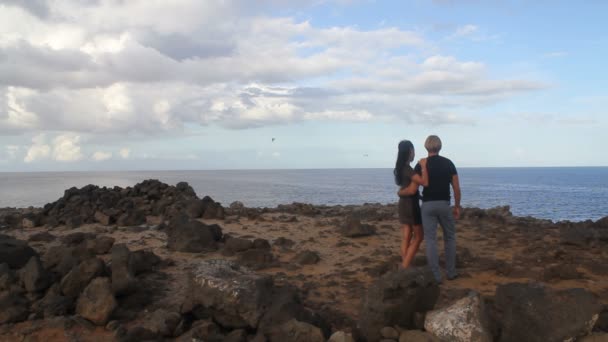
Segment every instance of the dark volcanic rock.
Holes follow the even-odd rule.
[[[39,292],[44,290],[48,288],[51,284],[51,278],[48,272],[44,268],[37,255],[32,257],[31,257],[27,264],[19,271],[20,278],[25,288],[28,292]]]
[[[251,240],[240,238],[234,237],[230,237],[226,242],[224,248],[227,251],[236,253],[248,250],[252,248],[253,248],[253,243]]]
[[[371,285],[363,299],[358,327],[365,338],[369,341],[378,341],[380,337],[380,332],[383,327],[397,325],[404,328],[413,328],[415,324],[413,315],[417,312],[425,312],[433,309],[439,294],[439,288],[430,270],[423,268],[412,268],[386,274]]]
[[[107,236],[98,236],[93,242],[91,246],[90,247],[97,255],[101,255],[106,254],[110,251],[115,242],[115,239],[111,237]]]
[[[582,275],[577,269],[575,265],[562,264],[556,265],[545,268],[544,273],[544,281],[560,280],[564,280],[581,279]]]
[[[594,295],[583,289],[573,289],[557,291],[546,288],[540,284],[529,284],[513,283],[498,286],[495,299],[495,307],[498,312],[499,321],[502,325],[502,333],[499,340],[504,342],[517,341],[557,341],[574,340],[589,333],[596,321],[601,310],[599,302]]]
[[[24,298],[17,294],[6,292],[0,295],[0,324],[13,323],[22,321],[26,320],[29,314],[28,301]]]
[[[300,322],[304,322],[317,327],[327,336],[331,330],[329,324],[321,317],[316,313],[304,307],[301,299],[296,288],[292,286],[284,286],[280,287],[274,287],[270,297],[270,303],[258,326],[258,333],[269,335],[277,327],[291,320],[296,320]]]
[[[0,264],[4,263],[8,264],[10,268],[18,269],[24,266],[31,258],[38,254],[24,241],[15,239],[7,235],[0,234]]]
[[[125,244],[113,245],[111,252],[111,261],[112,259],[111,268],[112,272],[111,285],[112,290],[115,295],[120,295],[128,293],[132,290],[135,282],[135,271],[134,266],[131,260],[131,253]]]
[[[78,266],[74,267],[61,281],[61,292],[68,297],[77,298],[81,293],[93,279],[105,275],[105,264],[99,259],[95,258],[91,258],[81,262]]]
[[[275,240],[273,243],[274,246],[278,246],[284,248],[288,248],[286,249],[293,247],[295,244],[296,243],[292,240],[284,237],[280,237],[276,239]]]
[[[49,318],[51,317],[68,315],[69,313],[73,312],[76,298],[72,298],[64,296],[61,293],[60,284],[55,284],[49,289],[43,299],[37,303],[36,308],[37,313],[40,317]]]
[[[256,328],[266,309],[273,285],[272,277],[259,275],[228,260],[206,260],[199,263],[192,273],[189,294],[186,305],[193,308],[199,305],[204,307],[221,326],[232,329],[247,328]]]
[[[270,250],[271,248],[271,246],[268,240],[259,238],[256,238],[253,242],[253,248],[258,249],[265,249]]]
[[[61,242],[65,245],[70,246],[75,246],[80,244],[87,240],[92,240],[96,238],[96,235],[92,233],[75,232],[77,233],[72,233],[65,236],[61,238]]]
[[[356,237],[361,237],[373,235],[376,233],[376,229],[372,226],[367,224],[363,224],[360,219],[349,215],[346,219],[340,231],[344,236],[353,238]]]
[[[608,305],[605,305],[603,311],[601,312],[594,328],[594,330],[599,331],[608,332]]]
[[[112,293],[112,289],[108,278],[95,278],[85,289],[78,299],[76,308],[76,312],[81,316],[97,325],[105,325],[108,321],[110,316],[116,307],[117,305],[116,301]]]
[[[217,249],[217,242],[222,238],[222,229],[217,225],[207,225],[198,221],[188,219],[187,217],[181,216],[174,219],[170,222],[167,232],[168,236],[167,248],[173,251],[196,253],[207,251],[213,251]]]
[[[146,318],[143,327],[144,328],[152,332],[153,334],[158,336],[169,337],[173,336],[174,332],[181,320],[181,315],[176,312],[172,312],[162,309],[158,309]]]
[[[202,216],[204,220],[205,219],[225,219],[225,212],[223,208],[220,203],[213,201],[210,197],[206,196],[202,200],[204,212]]]
[[[185,202],[184,205],[185,208],[183,212],[190,218],[194,219],[199,218],[203,215],[205,207],[205,203],[202,201],[197,199],[193,199]]]
[[[313,204],[293,202],[292,204],[282,205],[277,205],[277,211],[282,212],[293,214],[308,216],[313,216],[319,213],[319,211]]]
[[[117,225],[122,226],[138,226],[146,223],[146,216],[144,212],[140,210],[131,210],[121,215],[116,221]]]
[[[255,270],[258,270],[274,266],[276,264],[275,259],[273,255],[269,250],[259,249],[252,249],[239,253],[238,259],[241,265],[251,268]]]
[[[51,242],[55,240],[56,238],[54,235],[47,232],[40,232],[42,233],[37,233],[30,236],[29,241],[32,242]]]
[[[270,342],[281,342],[285,341],[298,342],[325,342],[326,340],[323,334],[319,328],[313,325],[304,322],[300,322],[294,319],[292,319],[280,325],[274,326],[267,335]]]
[[[316,264],[320,261],[320,257],[318,253],[313,251],[303,251],[299,253],[292,259],[292,262],[294,262],[301,265],[307,265]]]
[[[13,285],[16,285],[16,280],[15,271],[11,270],[7,263],[0,263],[0,292],[10,290]]]
[[[61,277],[65,276],[70,271],[84,260],[95,257],[94,252],[81,245],[77,247],[53,246],[47,250],[43,257],[43,263],[45,268],[56,273]]]
[[[152,252],[150,251],[140,250],[131,253],[130,260],[131,265],[132,269],[136,275],[150,271],[154,269],[158,265],[162,262],[161,258]]]

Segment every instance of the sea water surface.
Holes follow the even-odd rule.
[[[216,171],[153,171],[87,172],[46,172],[0,173],[0,207],[39,207],[56,200],[63,195],[65,189],[92,184],[111,187],[115,186],[128,187],[147,179],[157,179],[173,185],[182,181],[188,182],[200,197],[208,195],[225,205],[239,200],[249,207],[273,207],[294,202],[333,205],[341,204],[392,203],[397,200],[396,192],[391,169],[308,169],[304,170],[238,170]],[[514,215],[550,219],[556,221],[563,220],[580,221],[590,219],[595,220],[608,215],[608,167],[572,167],[568,168],[459,168],[459,175],[461,182],[463,206],[487,208],[509,204]]]

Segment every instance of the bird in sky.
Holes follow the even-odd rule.
[[[274,136],[272,139],[272,142],[276,141],[275,140]]]

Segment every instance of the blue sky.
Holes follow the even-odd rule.
[[[355,1],[276,1],[206,1],[188,0],[160,2],[99,0],[83,1],[63,0],[24,2],[11,0],[0,3],[0,171],[85,170],[314,168],[392,167],[400,139],[413,140],[419,157],[424,156],[423,143],[428,134],[438,134],[444,141],[443,153],[460,166],[608,166],[608,154],[601,149],[607,145],[608,72],[604,66],[608,50],[607,2],[593,0],[575,4],[569,1]]]

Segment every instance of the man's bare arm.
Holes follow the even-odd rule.
[[[458,219],[460,218],[461,208],[461,192],[458,175],[453,175],[452,178],[452,185],[454,193],[455,206],[453,212],[455,218]]]

